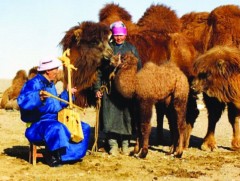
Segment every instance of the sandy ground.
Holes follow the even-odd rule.
[[[232,130],[227,118],[226,111],[217,125],[215,136],[218,144],[218,150],[211,152],[202,151],[199,148],[206,133],[207,127],[207,116],[206,111],[202,104],[201,100],[199,100],[200,114],[196,122],[193,130],[189,149],[185,151],[181,159],[174,158],[165,154],[169,149],[169,145],[156,145],[156,118],[154,115],[151,122],[153,126],[150,141],[149,153],[146,159],[138,159],[134,157],[120,155],[116,157],[109,156],[106,152],[90,152],[92,144],[90,144],[89,151],[82,161],[71,164],[66,164],[61,167],[55,168],[50,168],[43,159],[38,159],[36,167],[28,163],[28,142],[24,136],[25,124],[20,119],[20,115],[18,111],[7,111],[0,108],[0,137],[2,138],[0,141],[0,180],[129,180],[144,180],[148,181],[153,180],[178,180],[182,181],[193,180],[212,180],[221,181],[240,180],[240,152],[233,152],[230,150],[232,134]],[[88,108],[82,119],[90,124],[94,128],[96,116],[96,111],[92,108]],[[2,93],[10,84],[10,80],[0,80],[0,98]],[[164,122],[164,134],[167,139],[169,136],[168,125],[166,119]],[[134,143],[132,139],[130,147],[132,150]],[[93,132],[92,139],[95,136]]]

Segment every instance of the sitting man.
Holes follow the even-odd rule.
[[[83,131],[84,138],[80,143],[75,143],[70,140],[71,136],[69,131],[66,126],[57,120],[58,116],[58,112],[68,105],[54,98],[48,96],[45,92],[47,92],[57,97],[57,91],[53,81],[58,73],[58,68],[62,65],[61,61],[55,58],[48,58],[40,61],[38,68],[38,74],[33,78],[26,82],[23,87],[17,100],[18,104],[20,108],[21,117],[22,121],[32,123],[30,127],[25,130],[25,135],[29,141],[33,143],[40,142],[44,142],[48,153],[46,157],[46,160],[50,167],[55,167],[60,166],[63,162],[70,161],[75,161],[79,160],[85,156],[87,151],[90,135],[90,127],[87,123],[81,122]],[[66,100],[69,98],[67,90],[64,90],[59,96],[59,98]],[[77,91],[73,87],[71,91],[73,95]]]

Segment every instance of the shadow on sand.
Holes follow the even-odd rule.
[[[165,151],[157,149],[151,146],[160,146],[158,145],[166,146],[170,146],[171,144],[171,138],[170,131],[166,129],[163,129],[163,134],[164,136],[162,140],[159,140],[158,137],[157,129],[156,127],[152,127],[149,143],[150,148],[149,149],[158,151],[162,152],[166,152]],[[21,146],[17,145],[10,148],[8,148],[4,149],[4,154],[5,154],[12,157],[18,158],[24,160],[28,162],[29,156],[29,146]],[[200,149],[203,139],[192,135],[190,139],[190,143],[189,147],[192,147]],[[108,151],[108,145],[106,144],[105,135],[100,130],[98,137],[98,148],[103,148]],[[91,136],[89,142],[89,148],[87,149],[91,150],[95,140],[95,128],[91,126]],[[135,136],[133,136],[130,142],[130,146],[134,146],[135,144]],[[39,158],[38,162],[39,161],[45,162],[43,158]],[[41,151],[44,153],[44,150]]]
[[[28,162],[29,160],[29,146],[23,146],[15,145],[17,146],[12,146],[14,147],[4,149],[4,154],[9,155],[7,156],[13,157],[24,160]]]

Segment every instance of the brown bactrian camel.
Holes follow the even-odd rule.
[[[226,105],[227,104],[228,118],[233,130],[232,147],[233,150],[240,150],[240,82],[240,51],[237,47],[223,46],[215,46],[209,50],[204,54],[198,57],[194,64],[194,69],[197,75],[193,82],[192,87],[198,92],[204,92],[207,96],[204,100],[206,104],[206,107],[209,113],[208,116],[209,121],[208,126],[208,130],[203,143],[201,147],[204,150],[212,150],[217,148],[216,140],[214,136],[215,130],[216,125],[219,120]]]
[[[225,6],[220,6],[216,8],[210,12],[194,12],[188,13],[184,15],[180,18],[182,26],[181,31],[192,41],[194,46],[201,54],[204,53],[211,48],[218,45],[229,45],[229,46],[233,45],[240,48],[240,34],[239,36],[240,28],[238,25],[240,24],[240,10],[239,6],[235,5],[223,5]]]
[[[1,102],[1,108],[4,109],[8,109],[6,110],[12,109],[19,110],[19,107],[16,100],[19,94],[22,87],[27,80],[27,74],[25,70],[18,70],[16,74],[12,81],[11,86],[4,91],[3,94]]]
[[[69,57],[72,65],[77,68],[77,71],[72,70],[72,86],[75,86],[78,90],[76,94],[76,100],[75,104],[82,107],[87,107],[95,104],[96,100],[95,101],[95,96],[91,90],[91,86],[95,83],[96,77],[97,69],[101,64],[101,62],[106,60],[110,58],[113,54],[112,50],[108,43],[111,33],[109,27],[103,24],[87,21],[81,23],[78,25],[73,27],[68,30],[63,38],[60,43],[64,51],[69,48],[70,50],[70,55]],[[67,84],[67,76],[64,77],[64,86],[68,85]]]
[[[224,46],[232,46],[236,47],[240,50],[240,10],[239,6],[233,5],[226,5],[222,6],[219,6],[209,13],[190,13],[185,15],[181,18],[183,26],[181,31],[189,37],[200,54],[204,53],[208,50],[214,47],[219,45]],[[224,105],[224,104],[219,102],[216,98],[210,97],[203,91],[203,99],[207,109],[208,113],[208,130],[201,147],[204,150],[215,150],[217,147],[214,137],[213,137],[215,129],[216,123],[220,118]],[[195,68],[200,67],[199,65]]]
[[[141,17],[137,23],[133,23],[131,19],[131,15],[123,8],[116,4],[112,3],[106,5],[100,10],[99,17],[99,21],[109,26],[113,22],[119,20],[123,21],[127,26],[128,32],[127,40],[131,43],[136,46],[143,64],[143,65],[149,61],[153,62],[158,65],[159,65],[166,61],[174,61],[179,67],[187,76],[190,84],[194,76],[193,73],[193,60],[197,57],[197,52],[193,45],[180,30],[181,30],[181,21],[177,16],[175,12],[168,7],[163,5],[152,5],[148,8],[146,10],[142,17]],[[190,136],[193,125],[199,113],[197,108],[196,97],[195,93],[191,90],[189,96],[188,102],[187,117],[188,130],[186,133],[186,142],[185,147],[188,147],[189,141]],[[163,135],[163,118],[166,113],[164,111],[166,106],[162,103],[158,103],[156,106],[157,117],[159,138],[157,139],[161,142]]]
[[[111,3],[106,5],[100,10],[99,17],[99,21],[109,26],[113,22],[119,20],[123,21],[123,23],[127,26],[128,32],[127,40],[137,47],[139,54],[143,64],[144,64],[150,60],[155,63],[160,64],[168,58],[169,54],[168,50],[166,46],[166,41],[167,37],[165,36],[169,33],[179,32],[181,26],[180,21],[174,11],[167,7],[163,5],[153,5],[148,8],[145,12],[143,16],[141,17],[137,23],[133,23],[131,19],[131,15],[123,8],[116,4]]]
[[[133,153],[138,153],[139,158],[144,158],[147,156],[149,143],[149,137],[151,130],[151,125],[152,109],[155,104],[160,102],[164,102],[167,108],[166,115],[168,119],[172,138],[172,146],[169,153],[173,154],[177,157],[181,157],[183,152],[184,144],[184,136],[186,125],[186,113],[189,89],[189,85],[187,77],[185,75],[173,62],[169,61],[160,65],[159,66],[151,62],[147,62],[139,72],[137,72],[137,59],[130,51],[122,57],[122,61],[116,74],[114,81],[116,88],[124,97],[129,98],[136,97],[139,103],[139,109],[137,112],[139,119],[137,141]],[[113,64],[117,64],[119,58],[116,58]]]

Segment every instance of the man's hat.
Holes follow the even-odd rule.
[[[59,59],[55,58],[45,58],[41,60],[40,59],[39,65],[37,69],[39,71],[44,71],[49,70],[51,69],[60,67],[62,64],[62,63]]]

